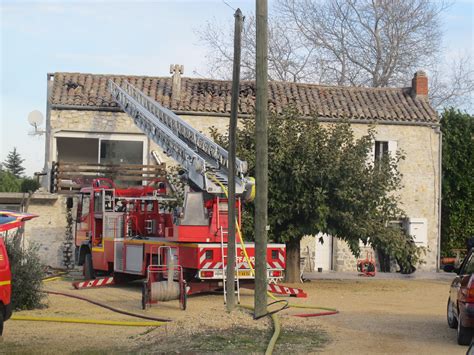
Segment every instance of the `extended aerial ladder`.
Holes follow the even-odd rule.
[[[200,189],[211,194],[220,194],[224,193],[218,181],[224,186],[228,186],[228,152],[223,148],[194,128],[173,112],[147,96],[128,82],[124,81],[121,87],[109,79],[109,89],[113,98],[127,114],[131,116],[138,127],[152,140],[163,149],[164,153],[171,157],[185,169],[188,175],[188,179]],[[247,163],[236,158],[236,194],[244,194],[250,182],[245,177],[247,170]]]

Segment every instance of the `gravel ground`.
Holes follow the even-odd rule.
[[[282,324],[282,334],[274,353],[299,353],[364,354],[368,353],[409,354],[464,354],[467,349],[456,344],[455,331],[447,327],[445,319],[445,307],[449,286],[449,280],[386,280],[361,278],[354,280],[318,280],[300,285],[309,295],[308,299],[289,299],[291,303],[304,305],[311,304],[338,308],[341,313],[333,316],[310,318],[293,317],[297,313],[310,313],[314,311],[291,308],[279,313]],[[271,322],[267,319],[254,321],[247,310],[239,310],[231,314],[226,313],[221,295],[212,294],[189,297],[187,311],[180,311],[177,301],[162,303],[145,311],[141,310],[140,302],[141,294],[139,285],[82,290],[73,290],[68,281],[54,281],[44,285],[47,289],[77,294],[97,300],[128,311],[172,319],[174,321],[161,327],[122,327],[18,321],[11,320],[6,323],[3,342],[0,346],[0,353],[75,353],[80,352],[115,353],[119,352],[140,353],[262,353],[271,335]],[[49,309],[20,312],[16,314],[55,317],[69,317],[132,321],[136,319],[106,310],[79,300],[50,295],[48,299]],[[242,304],[251,304],[253,299],[252,291],[242,290]]]

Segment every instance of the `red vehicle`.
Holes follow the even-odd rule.
[[[470,345],[474,333],[474,248],[471,249],[459,267],[455,269],[454,265],[446,265],[443,269],[447,272],[455,272],[457,275],[451,284],[447,307],[447,319],[449,327],[457,329],[457,340],[459,345]]]
[[[10,318],[12,313],[11,300],[11,274],[9,261],[4,241],[4,238],[16,236],[16,233],[19,227],[27,220],[37,217],[37,215],[7,211],[0,211],[0,336],[3,332],[3,323]]]
[[[214,290],[222,287],[226,264],[228,215],[227,214],[227,200],[214,196],[206,196],[201,192],[187,192],[183,209],[173,210],[166,207],[168,200],[165,183],[161,181],[154,182],[156,186],[147,186],[122,189],[116,188],[113,182],[107,179],[96,179],[92,186],[81,189],[75,236],[76,248],[76,259],[83,267],[85,279],[92,279],[98,274],[113,274],[116,280],[127,278],[145,278],[149,265],[172,264],[182,268],[183,277],[187,284],[187,294]],[[282,280],[286,257],[284,244],[267,244],[268,279]],[[236,275],[241,283],[252,280],[253,276],[241,246],[237,244],[237,256]],[[254,243],[246,243],[245,247],[252,264],[254,259]],[[239,198],[236,205],[239,223],[241,204]]]

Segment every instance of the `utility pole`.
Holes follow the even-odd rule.
[[[228,195],[228,238],[227,247],[226,286],[226,303],[227,309],[230,313],[235,307],[235,288],[236,256],[236,200],[235,193],[236,157],[236,137],[239,93],[240,70],[241,54],[241,35],[244,18],[240,9],[237,9],[234,15],[235,19],[234,44],[233,77],[232,82],[231,113],[229,127],[229,172]]]
[[[268,66],[268,7],[267,0],[256,0],[256,124],[255,128],[256,140],[256,188],[255,211],[255,305],[254,318],[264,316],[267,312],[267,264],[266,260],[267,242],[267,228],[268,218],[267,214],[268,200],[268,157],[267,116],[268,94],[268,80],[267,76]]]

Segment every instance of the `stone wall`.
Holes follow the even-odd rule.
[[[428,243],[424,257],[424,263],[418,266],[418,270],[431,271],[436,271],[439,221],[438,217],[439,187],[439,134],[431,127],[391,125],[377,125],[376,140],[396,141],[398,149],[402,150],[406,158],[400,162],[399,168],[403,176],[403,187],[399,193],[401,200],[401,207],[405,212],[408,218],[427,218]],[[355,271],[356,260],[345,242],[338,240],[333,254],[335,269],[339,271]],[[367,132],[367,126],[358,124],[352,126],[357,137]],[[361,256],[365,257],[365,250]]]
[[[33,243],[39,245],[39,255],[43,264],[55,267],[63,267],[62,261],[63,257],[62,248],[65,237],[66,221],[66,197],[48,193],[35,193],[30,200],[28,208],[28,213],[36,214],[40,216],[25,223],[24,236],[26,244]],[[13,206],[19,207],[24,200],[23,194],[17,193],[0,193],[0,202],[8,202]]]
[[[37,214],[41,216],[26,223],[25,236],[27,241],[39,244],[39,253],[42,260],[45,264],[54,267],[63,267],[63,243],[65,238],[66,224],[66,196],[57,196],[53,203],[46,201],[36,201],[34,200],[30,203],[29,212]]]

